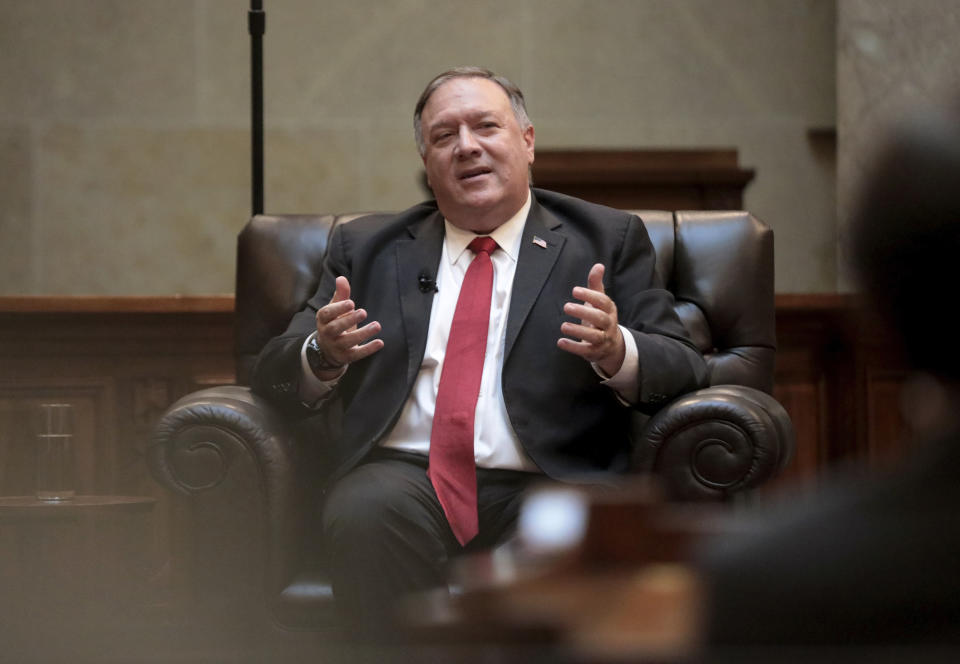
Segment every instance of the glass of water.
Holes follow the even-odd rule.
[[[75,494],[75,468],[73,438],[73,409],[70,403],[41,403],[38,410],[37,445],[37,471],[36,498],[45,501],[64,501],[72,499]]]

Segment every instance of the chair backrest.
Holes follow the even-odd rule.
[[[772,230],[747,212],[725,211],[674,212],[635,210],[644,222],[657,252],[657,265],[668,289],[675,295],[677,312],[700,350],[705,354],[710,370],[710,384],[740,384],[772,392],[775,342],[773,243]],[[237,382],[247,385],[255,358],[267,341],[281,332],[316,290],[329,236],[335,226],[363,215],[359,214],[325,215],[255,215],[238,237],[235,340]]]

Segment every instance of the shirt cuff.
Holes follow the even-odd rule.
[[[630,331],[623,326],[619,325],[625,344],[625,354],[623,362],[618,372],[612,376],[608,376],[594,363],[590,363],[595,372],[604,379],[601,383],[614,391],[621,403],[628,406],[637,402],[639,395],[639,356],[636,341]]]
[[[299,385],[299,396],[304,405],[312,408],[317,406],[335,387],[348,366],[344,366],[340,374],[332,380],[324,381],[317,377],[310,367],[306,354],[307,345],[315,338],[317,333],[313,332],[306,339],[301,348],[300,356],[301,372],[301,379]]]

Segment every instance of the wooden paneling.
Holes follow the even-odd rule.
[[[233,382],[232,296],[195,298],[0,298],[0,495],[29,494],[33,489],[35,463],[31,416],[38,403],[51,399],[74,403],[77,412],[76,437],[78,492],[87,493],[153,496],[158,499],[154,520],[161,567],[176,554],[172,531],[177,504],[150,479],[143,458],[153,424],[166,407],[178,397],[202,387]],[[906,432],[899,410],[899,389],[907,373],[876,325],[865,320],[854,297],[837,295],[781,295],[777,297],[778,353],[774,394],[791,415],[797,434],[797,454],[781,482],[803,480],[814,484],[825,468],[841,459],[857,459],[874,466],[902,454]]]
[[[821,416],[827,397],[826,382],[819,376],[814,373],[804,375],[785,376],[775,387],[774,395],[791,416],[795,428],[798,444],[793,461],[784,474],[786,479],[807,478],[814,478],[822,462],[821,452],[828,435],[826,423]]]
[[[784,477],[784,482],[799,479],[815,479],[821,467],[844,454],[834,447],[841,440],[848,444],[852,439],[851,419],[847,417],[852,405],[844,402],[846,395],[843,385],[852,386],[855,370],[849,350],[852,341],[850,313],[852,301],[835,296],[779,296],[777,305],[777,350],[774,395],[790,413],[797,435],[797,448],[795,460]]]
[[[199,388],[233,382],[232,336],[233,298],[229,296],[191,298],[171,297],[135,298],[30,297],[0,298],[0,495],[29,492],[33,479],[31,416],[37,404],[47,399],[65,400],[75,404],[77,413],[78,490],[149,495],[153,487],[140,461],[152,426],[162,411],[179,396]],[[907,372],[874,322],[865,318],[852,295],[778,295],[777,300],[778,346],[775,395],[792,416],[798,437],[798,449],[790,476],[815,476],[823,466],[845,458],[879,459],[899,452],[906,432],[899,410],[899,390]]]
[[[76,487],[78,494],[152,496],[158,499],[151,520],[157,579],[178,566],[172,561],[177,547],[173,534],[177,507],[174,498],[154,483],[147,470],[144,455],[152,427],[164,409],[178,397],[205,386],[233,383],[233,300],[232,296],[195,298],[0,297],[0,496],[30,495],[34,492],[36,466],[33,417],[39,402],[57,400],[75,405],[74,447],[76,459]]]
[[[908,446],[909,432],[901,415],[900,390],[909,373],[890,338],[853,295],[778,295],[776,308],[778,347],[774,394],[791,415],[797,434],[797,456],[784,479],[816,479],[824,469],[840,462],[859,462],[873,468],[900,457]]]
[[[642,150],[580,150],[538,149],[533,167],[533,178],[536,186],[622,209],[705,210],[716,209],[743,209],[743,191],[754,176],[754,170],[739,167],[737,150],[733,149]]]

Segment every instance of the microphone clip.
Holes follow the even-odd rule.
[[[434,293],[438,292],[438,288],[434,279],[426,272],[422,272],[418,277],[418,286],[421,293]]]

